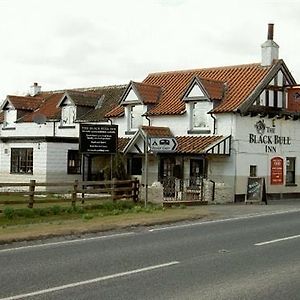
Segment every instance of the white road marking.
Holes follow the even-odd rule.
[[[227,222],[240,220],[253,218],[267,216],[284,214],[289,213],[296,212],[300,211],[300,209],[290,209],[292,210],[279,211],[275,212],[259,213],[250,214],[242,216],[229,218],[213,220],[203,221],[186,224],[172,225],[164,227],[153,228],[148,230],[150,232],[169,230],[187,227],[202,225],[217,223]]]
[[[293,235],[295,236],[291,236],[283,238],[276,239],[268,241],[262,242],[260,242],[253,245],[257,246],[260,246],[269,244],[279,242],[293,239],[300,238],[300,235]]]
[[[125,232],[127,233],[122,233],[109,235],[93,237],[77,239],[63,241],[48,243],[32,245],[18,247],[12,248],[2,249],[0,250],[0,254],[4,252],[16,251],[21,250],[33,248],[47,247],[52,246],[69,244],[73,243],[89,241],[94,240],[108,239],[111,238],[126,236],[136,234],[133,232]]]
[[[137,269],[125,272],[118,273],[106,276],[96,278],[84,281],[77,282],[60,286],[55,287],[37,291],[29,293],[12,296],[11,297],[1,298],[0,300],[10,300],[23,299],[29,297],[40,295],[66,289],[89,284],[95,283],[107,280],[130,275],[162,268],[171,266],[180,263],[177,261],[173,261],[171,262],[170,262],[158,265],[151,266],[139,269]]]

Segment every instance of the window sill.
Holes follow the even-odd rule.
[[[2,127],[2,130],[16,130],[16,128],[14,127]]]
[[[206,131],[206,129],[200,130],[202,129],[195,130],[197,129],[191,129],[193,130],[188,130],[187,133],[190,134],[207,134],[211,133],[211,130],[207,129]]]
[[[19,172],[21,173],[17,172],[12,172],[9,174],[16,175],[33,175],[33,173],[23,173]]]
[[[125,135],[134,135],[136,132],[137,131],[125,131]]]
[[[67,125],[65,126],[60,126],[57,128],[62,129],[73,129],[77,127],[74,125]]]
[[[286,183],[285,186],[297,187],[298,185],[295,183]]]

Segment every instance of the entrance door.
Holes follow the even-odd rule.
[[[190,162],[190,187],[199,187],[201,184],[202,178],[204,177],[205,173],[205,163],[204,159],[191,159]]]
[[[164,197],[175,197],[175,183],[174,170],[176,163],[175,158],[173,157],[161,157],[160,162],[160,167],[159,174],[161,183],[162,182],[164,189]]]

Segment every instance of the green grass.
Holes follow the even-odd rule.
[[[95,204],[91,203],[82,205],[78,205],[74,207],[70,206],[64,206],[56,205],[38,208],[20,208],[13,206],[5,207],[2,214],[0,214],[0,226],[8,226],[22,224],[29,224],[62,220],[80,219],[87,221],[96,218],[108,216],[115,216],[125,214],[151,213],[159,210],[163,210],[162,206],[158,205],[154,205],[149,203],[147,207],[140,203],[135,203],[132,201],[124,201],[105,201]]]

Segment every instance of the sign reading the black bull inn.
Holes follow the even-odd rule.
[[[286,136],[281,136],[277,134],[276,135],[276,130],[275,126],[273,127],[267,127],[264,122],[264,120],[259,120],[254,126],[256,130],[257,134],[250,133],[249,136],[249,143],[252,144],[260,144],[264,145],[264,148],[265,152],[271,152],[276,153],[277,151],[277,146],[280,145],[291,145],[291,141],[290,137]]]
[[[118,126],[116,125],[98,125],[84,124],[80,124],[80,135],[79,142],[80,152],[84,153],[99,154],[109,154],[116,153],[117,148]]]

